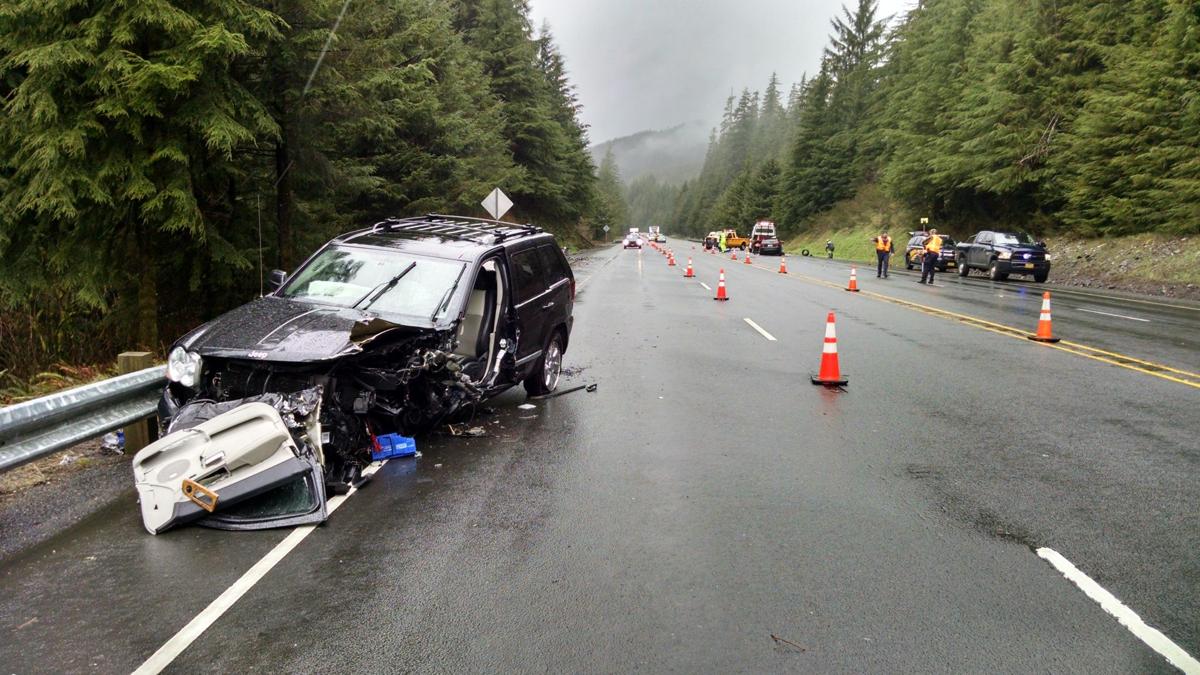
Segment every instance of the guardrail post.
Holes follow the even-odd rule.
[[[124,428],[125,444],[124,448],[127,455],[132,455],[148,445],[153,437],[151,433],[151,423],[156,423],[156,418],[152,417],[150,419],[142,420]],[[136,372],[153,366],[153,355],[149,352],[123,352],[118,355],[118,373],[123,374]]]

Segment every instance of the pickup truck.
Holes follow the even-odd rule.
[[[955,254],[960,276],[967,277],[972,269],[986,270],[989,278],[996,281],[1004,280],[1011,274],[1032,276],[1036,282],[1041,283],[1047,280],[1051,265],[1051,255],[1047,253],[1044,242],[1036,241],[1026,233],[1014,231],[982,231],[956,246]]]
[[[750,241],[743,237],[739,236],[735,230],[730,229],[725,231],[725,245],[727,249],[733,249],[737,248],[745,251],[750,245]]]

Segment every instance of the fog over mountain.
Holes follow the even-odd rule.
[[[590,125],[593,144],[651,129],[670,129],[689,120],[703,120],[710,129],[719,119],[726,97],[748,86],[751,90],[764,88],[772,72],[778,72],[785,91],[805,73],[815,73],[830,30],[829,19],[841,11],[842,0],[531,0],[534,22],[547,21],[566,58],[568,68],[584,107],[583,120]],[[911,0],[879,0],[879,17],[898,14],[913,4]]]
[[[643,176],[653,175],[664,182],[676,184],[695,177],[699,172],[703,164],[711,127],[708,122],[692,121],[664,130],[649,130],[594,145],[591,150],[597,166],[611,147],[623,180],[628,184]]]

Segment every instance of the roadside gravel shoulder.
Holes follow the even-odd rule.
[[[130,457],[102,450],[98,439],[63,451],[0,475],[0,563],[7,560],[69,527],[116,500],[132,495],[132,478],[129,467]]]

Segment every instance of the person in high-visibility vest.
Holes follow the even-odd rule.
[[[720,252],[723,253],[727,251],[726,243],[727,235],[726,231],[720,231],[719,236],[718,243]]]
[[[927,238],[923,241],[924,251],[922,270],[922,276],[919,283],[925,283],[928,277],[928,284],[933,285],[936,266],[939,259],[943,244],[943,240],[937,233],[937,229],[931,229]]]
[[[875,245],[877,256],[877,278],[888,278],[889,264],[891,256],[894,250],[894,243],[888,233],[883,233],[872,240]]]

